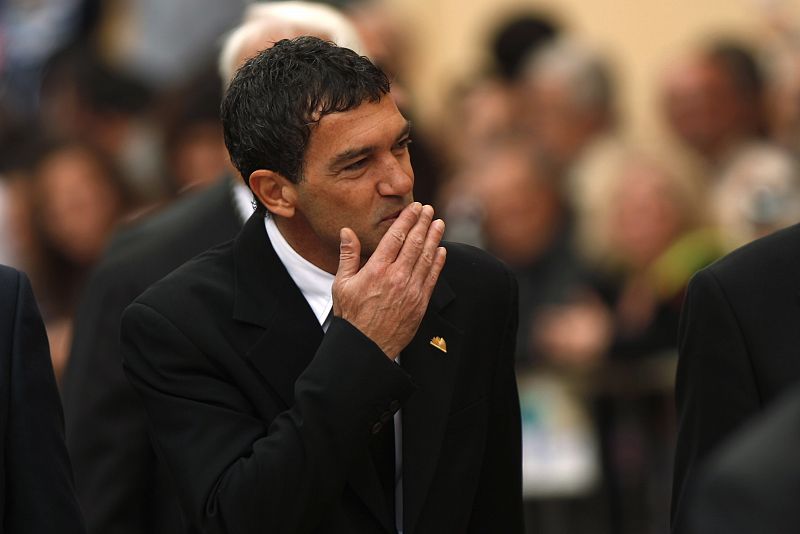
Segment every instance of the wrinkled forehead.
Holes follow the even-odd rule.
[[[398,109],[391,95],[387,94],[377,102],[365,101],[349,110],[324,114],[311,128],[307,154],[316,156],[331,155],[348,150],[357,150],[366,147],[380,147],[391,146],[409,130],[409,123]]]

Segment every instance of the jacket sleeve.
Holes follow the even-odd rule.
[[[235,380],[256,380],[255,375],[234,377],[213,355],[208,355],[163,315],[144,304],[135,303],[123,314],[122,343],[126,374],[143,399],[158,449],[178,485],[184,508],[205,533],[304,533],[319,527],[319,521],[339,504],[350,465],[366,449],[371,427],[394,399],[404,401],[414,388],[407,374],[385,356],[375,344],[347,322],[335,317],[313,360],[295,383],[294,406],[271,419],[259,417]]]
[[[688,510],[697,474],[709,453],[743,421],[759,409],[760,401],[746,342],[735,313],[719,281],[711,270],[705,269],[697,273],[690,283],[680,322],[678,343],[679,357],[676,379],[676,404],[679,424],[675,460],[671,517],[673,534],[687,533]]]
[[[524,533],[522,503],[522,461],[520,407],[514,366],[516,340],[518,324],[518,290],[516,280],[509,271],[508,276],[508,290],[509,302],[504,330],[496,357],[489,410],[489,425],[484,464],[481,470],[481,476],[469,528],[469,533],[501,532],[512,534]]]
[[[8,416],[5,463],[6,473],[5,497],[6,501],[5,532],[10,534],[34,532],[44,534],[52,533],[75,534],[84,532],[83,522],[74,490],[71,467],[64,442],[63,417],[50,358],[47,336],[27,278],[20,273],[16,304],[16,316],[14,320],[9,373]]]

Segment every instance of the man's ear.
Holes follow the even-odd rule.
[[[286,178],[281,174],[274,171],[263,169],[254,171],[250,176],[249,181],[250,188],[254,194],[267,209],[270,212],[281,217],[289,218],[294,215],[297,196],[295,188],[295,184]]]

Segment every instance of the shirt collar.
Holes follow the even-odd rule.
[[[325,327],[332,308],[332,286],[335,276],[312,264],[293,249],[279,231],[272,217],[268,215],[265,219],[265,225],[268,236],[277,255],[300,290],[319,322],[321,326]]]

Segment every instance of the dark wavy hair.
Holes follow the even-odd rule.
[[[390,91],[390,83],[386,75],[366,57],[360,56],[351,50],[314,37],[305,36],[279,41],[246,62],[238,71],[228,89],[221,105],[221,114],[225,142],[232,161],[248,185],[250,176],[255,170],[266,169],[279,173],[294,183],[302,181],[304,157],[312,129],[321,118],[330,113],[349,111],[366,102],[377,102]]]

